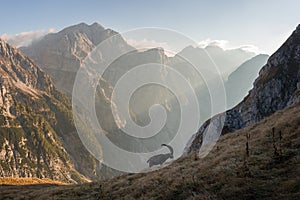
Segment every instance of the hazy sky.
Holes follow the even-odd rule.
[[[277,1],[273,0],[205,0],[109,0],[105,1],[99,0],[27,0],[29,1],[0,0],[1,6],[0,35],[7,34],[6,36],[23,32],[29,32],[42,34],[48,31],[58,31],[65,27],[82,22],[90,23],[97,22],[108,28],[114,29],[119,32],[141,27],[161,27],[176,30],[190,37],[199,42],[208,39],[229,41],[229,46],[238,46],[248,44],[255,45],[265,52],[270,53],[274,52],[292,32],[300,22],[300,0],[294,0]]]

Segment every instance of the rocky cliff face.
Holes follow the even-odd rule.
[[[85,175],[90,178],[96,164],[94,160],[85,153],[86,151],[80,141],[73,124],[71,112],[71,102],[55,88],[49,76],[37,67],[34,63],[18,50],[0,39],[0,144],[0,176],[5,177],[44,177],[67,182],[80,182],[88,180],[79,171],[84,171]],[[71,151],[74,144],[80,149],[76,151]],[[72,145],[66,142],[72,139]]]
[[[259,71],[259,77],[255,80],[253,88],[240,104],[220,115],[226,116],[224,126],[218,130],[222,135],[248,126],[259,121],[265,117],[270,115],[276,111],[284,108],[299,100],[300,65],[300,26],[299,26],[287,40],[269,59],[266,65]],[[200,147],[202,143],[204,133],[206,132],[209,125],[220,118],[214,117],[202,125],[198,132],[192,137],[185,150],[185,152],[189,152],[194,151]]]

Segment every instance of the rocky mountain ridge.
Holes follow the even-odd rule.
[[[204,134],[210,134],[207,133],[209,125],[217,121],[220,121],[221,116],[226,116],[224,126],[218,127],[218,131],[222,134],[224,134],[235,131],[253,124],[274,113],[275,111],[280,110],[293,103],[297,102],[299,99],[300,65],[300,24],[289,38],[285,42],[268,60],[267,64],[259,71],[259,77],[255,80],[253,89],[249,93],[244,99],[243,101],[233,108],[225,112],[206,121],[201,127],[197,133],[193,135],[186,147],[185,153],[199,149],[202,143]]]

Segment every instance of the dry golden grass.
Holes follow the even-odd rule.
[[[282,110],[277,112],[271,116],[252,126],[226,135],[220,138],[213,150],[204,159],[198,159],[197,152],[181,158],[164,168],[153,172],[136,174],[128,174],[108,180],[80,185],[60,186],[53,187],[49,186],[41,186],[37,187],[23,186],[17,189],[17,186],[5,187],[0,187],[0,197],[19,199],[298,199],[300,193],[300,104]],[[250,134],[250,139],[248,139],[249,149],[249,157],[246,153],[246,145],[247,139],[246,134]],[[271,133],[274,126],[275,134]]]
[[[68,183],[65,183],[45,178],[46,179],[32,178],[0,178],[0,185],[21,185],[38,184],[47,184],[64,185],[68,185]]]

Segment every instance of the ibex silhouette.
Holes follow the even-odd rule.
[[[166,144],[162,144],[161,146],[166,146],[170,151],[170,153],[164,154],[159,154],[151,157],[147,162],[149,165],[149,167],[151,167],[155,165],[162,165],[166,160],[170,158],[171,160],[173,157],[173,152],[174,152],[172,147]]]

